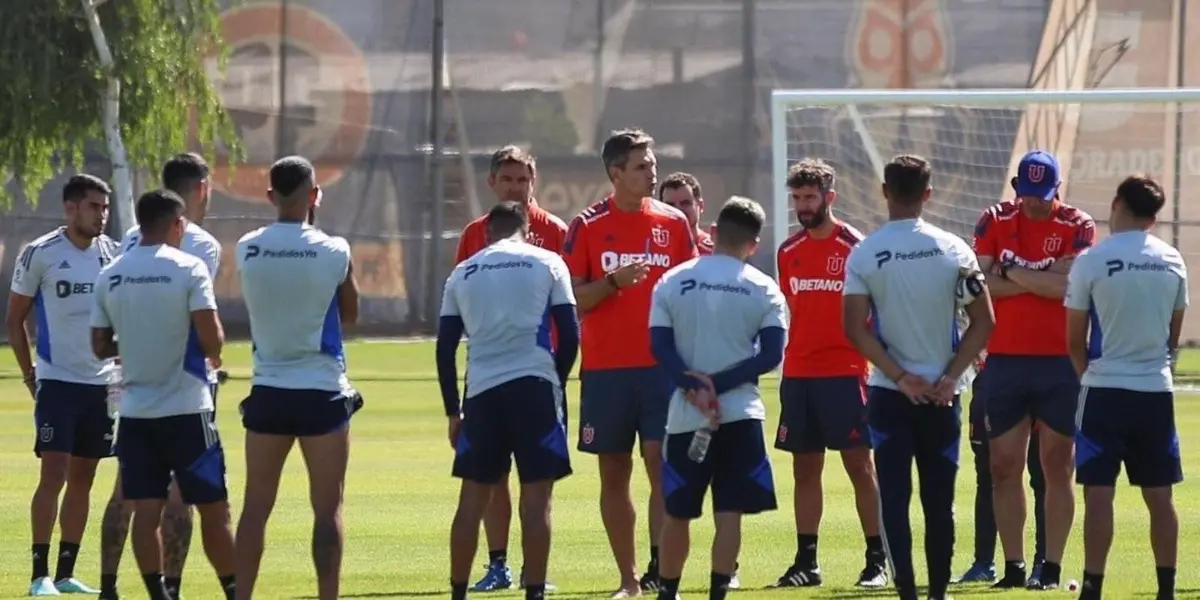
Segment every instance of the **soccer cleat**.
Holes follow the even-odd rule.
[[[545,593],[550,593],[556,591],[557,587],[551,583],[547,581],[544,585],[544,589]],[[519,589],[525,589],[525,579],[524,574],[522,569],[519,576]]]
[[[487,566],[487,569],[483,577],[471,587],[471,591],[478,592],[486,592],[511,589],[513,582],[511,570],[505,563],[499,562],[493,562]]]
[[[48,577],[41,577],[32,581],[30,586],[28,595],[32,597],[45,596],[57,596],[62,595],[55,586],[53,581]]]
[[[1043,569],[1043,561],[1036,561],[1033,565],[1029,577],[1026,581],[1026,588],[1032,590],[1041,589]]]
[[[863,588],[878,589],[886,587],[889,581],[889,578],[886,566],[886,561],[882,561],[872,558],[868,558],[867,564],[861,572],[856,585]]]
[[[741,588],[740,581],[738,576],[738,572],[740,565],[735,562],[735,569],[731,575],[729,583],[727,585],[727,589],[733,590]]]
[[[659,575],[656,570],[648,570],[639,580],[639,586],[642,592],[657,592],[659,588]]]
[[[54,584],[55,588],[62,594],[87,594],[91,595],[99,593],[99,590],[91,588],[73,577],[58,580]]]
[[[968,570],[951,583],[966,583],[995,582],[997,578],[997,574],[994,564],[983,562],[975,562]]]
[[[822,585],[821,571],[819,567],[809,568],[802,568],[796,565],[792,565],[788,569],[775,583],[769,586],[773,588],[798,587],[816,587]]]

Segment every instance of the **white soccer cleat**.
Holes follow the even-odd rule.
[[[49,577],[41,577],[31,582],[28,595],[32,597],[49,596],[60,596],[61,594],[54,584],[53,580]]]

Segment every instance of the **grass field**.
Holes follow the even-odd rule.
[[[345,598],[399,598],[448,594],[448,532],[457,494],[457,482],[448,476],[451,459],[429,343],[353,343],[347,348],[352,380],[366,397],[366,408],[354,419],[351,467],[346,493],[346,546],[343,592]],[[741,562],[743,587],[737,598],[842,598],[891,597],[893,592],[865,593],[850,586],[862,565],[862,541],[848,482],[839,465],[826,473],[826,507],[819,553],[827,584],[819,590],[758,591],[781,573],[795,552],[789,457],[772,451],[781,510],[747,520]],[[0,500],[0,598],[23,597],[29,583],[28,503],[37,471],[32,453],[31,404],[6,350],[0,353]],[[556,488],[550,579],[561,587],[555,598],[604,598],[617,582],[597,507],[598,477],[594,458],[575,454],[575,475]],[[316,585],[308,550],[310,523],[306,480],[299,457],[292,455],[271,525],[257,597],[273,599],[313,597]],[[1154,567],[1148,545],[1147,518],[1138,493],[1124,488],[1118,494],[1117,534],[1105,586],[1107,598],[1154,597]],[[229,464],[229,481],[236,519],[244,477],[242,431],[234,405],[248,391],[249,346],[239,344],[226,351],[226,362],[234,378],[223,388],[219,419]],[[1179,598],[1200,598],[1200,573],[1193,567],[1200,556],[1200,490],[1186,482],[1176,494],[1182,529]],[[113,481],[115,462],[105,460],[98,476],[77,576],[97,586],[99,518]],[[974,481],[964,437],[964,466],[959,476],[957,507],[959,540],[955,571],[965,569],[971,560]],[[1200,395],[1179,395],[1177,411],[1187,474],[1200,471]],[[684,573],[684,596],[699,596],[707,581],[712,526],[707,517],[694,525],[693,551]],[[196,536],[183,591],[192,600],[208,600],[221,596]],[[1081,503],[1064,565],[1064,579],[1081,575]],[[122,589],[129,598],[145,597],[129,550],[122,565]],[[775,380],[764,381],[772,424],[778,417]],[[982,586],[967,586],[954,592],[957,598],[996,595]],[[915,553],[920,560],[922,521],[914,498]],[[1181,370],[1200,373],[1200,353],[1193,351],[1185,357]],[[647,558],[645,531],[640,531],[639,563]],[[644,478],[634,487],[639,500],[647,496]],[[518,546],[509,552],[515,568],[521,564]],[[1006,597],[1034,597],[1035,593],[1011,592]],[[521,597],[515,590],[498,598]],[[514,524],[513,540],[518,540],[519,525]],[[483,547],[478,562],[487,558]]]

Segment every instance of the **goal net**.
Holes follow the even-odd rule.
[[[773,237],[778,243],[798,228],[785,185],[787,167],[805,157],[823,158],[838,170],[836,214],[868,234],[888,218],[880,187],[883,167],[895,154],[915,153],[932,161],[934,196],[925,213],[927,219],[969,240],[974,226],[984,208],[1013,196],[1009,181],[1022,154],[1035,148],[1054,152],[1062,165],[1063,198],[1089,212],[1097,221],[1102,236],[1116,184],[1127,175],[1140,171],[1158,176],[1165,187],[1168,201],[1160,217],[1159,235],[1181,247],[1185,255],[1200,252],[1200,230],[1180,229],[1189,223],[1200,224],[1200,204],[1180,203],[1176,189],[1196,189],[1200,182],[1200,89],[1101,89],[1062,91],[1037,90],[779,91],[773,92]]]

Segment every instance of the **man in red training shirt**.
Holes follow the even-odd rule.
[[[657,197],[661,201],[680,210],[684,214],[692,228],[698,251],[700,255],[709,255],[713,253],[714,247],[713,236],[699,228],[699,216],[703,214],[705,202],[702,196],[702,190],[699,182],[693,175],[683,172],[678,172],[670,175],[659,185]]]
[[[536,181],[536,158],[515,146],[509,144],[492,154],[487,182],[499,202],[514,201],[526,206],[529,225],[528,239],[530,243],[554,252],[561,252],[567,228],[562,220],[538,206],[532,194]],[[484,518],[484,526],[489,552],[489,563],[484,576],[471,587],[472,591],[481,592],[509,589],[513,583],[512,572],[507,562],[507,547],[512,516],[512,503],[507,477],[496,486]],[[468,224],[463,230],[457,250],[456,264],[462,262],[487,246],[487,217],[484,215]],[[546,589],[552,591],[555,587],[547,582]],[[519,583],[524,584],[523,572]]]
[[[801,230],[784,241],[777,254],[777,273],[792,317],[784,361],[780,394],[782,409],[775,447],[793,454],[794,500],[797,549],[794,562],[777,581],[774,587],[805,587],[823,584],[817,557],[818,530],[823,512],[822,478],[826,449],[837,450],[854,489],[857,510],[866,541],[866,564],[856,581],[860,587],[881,588],[888,584],[886,556],[880,531],[878,491],[867,428],[864,386],[868,361],[847,341],[842,324],[842,295],[847,255],[865,236],[832,215],[831,205],[836,201],[835,170],[821,159],[805,159],[790,167],[786,181]]]
[[[628,598],[658,587],[657,542],[664,512],[660,479],[667,410],[674,386],[650,353],[649,316],[652,287],[668,269],[698,256],[691,227],[683,213],[650,197],[656,182],[656,160],[652,149],[653,138],[641,130],[633,129],[614,132],[603,145],[602,159],[614,193],[586,209],[570,223],[563,254],[571,273],[582,324],[581,395],[579,425],[579,450],[599,456],[601,515],[620,575],[620,586],[612,598]],[[632,453],[635,439],[639,439],[651,490],[649,514],[651,554],[649,570],[638,580],[634,530],[636,515],[629,488],[633,470]]]
[[[1080,386],[1066,348],[1064,298],[1070,266],[1077,254],[1093,245],[1096,225],[1088,214],[1061,201],[1058,192],[1061,181],[1058,161],[1048,152],[1037,150],[1027,153],[1019,163],[1015,180],[1016,200],[998,203],[984,211],[974,234],[975,249],[995,304],[996,326],[988,346],[985,366],[982,372],[996,523],[1005,556],[1005,572],[995,588],[1055,589],[1059,586],[1062,560],[1074,515],[1073,476],[1075,419]],[[1026,580],[1024,541],[1026,502],[1022,481],[1033,420],[1038,422],[1037,433],[1045,483],[1046,555],[1039,577]]]

